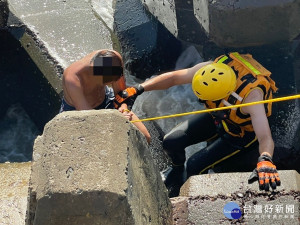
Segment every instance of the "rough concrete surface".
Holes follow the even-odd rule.
[[[181,50],[181,43],[160,23],[150,13],[146,11],[144,6],[140,0],[117,0],[115,4],[115,10],[114,14],[115,30],[114,30],[118,37],[122,50],[125,67],[131,74],[138,78],[145,79],[160,71],[166,70],[172,68]]]
[[[177,0],[161,1],[145,0],[141,1],[145,6],[145,8],[167,28],[169,32],[182,41],[192,43],[197,45],[202,44],[207,40],[204,30],[199,23],[196,18],[194,14],[194,10],[193,1],[185,1]]]
[[[194,176],[190,177],[182,187],[180,192],[180,196],[195,196],[204,195],[215,196],[219,194],[222,195],[226,195],[229,193],[240,192],[244,192],[247,190],[258,191],[258,183],[256,182],[248,185],[248,179],[252,172],[245,172],[243,173],[225,173],[207,174]],[[281,186],[276,187],[278,191],[284,190],[289,191],[300,191],[300,175],[296,171],[290,170],[283,170],[278,172],[282,182]]]
[[[143,0],[145,1],[141,1],[145,6],[147,10],[157,18],[176,38],[178,35],[178,31],[177,22],[176,11],[175,2],[173,1],[159,1],[147,0]]]
[[[24,225],[27,206],[28,193],[30,173],[31,173],[31,163],[30,162],[26,163],[6,163],[0,164],[0,190],[1,188],[0,197],[0,225]]]
[[[16,38],[18,38],[30,56],[52,85],[57,91],[57,93],[61,93],[60,78],[62,70],[68,66],[73,62],[81,58],[94,50],[106,48],[113,49],[113,43],[111,37],[111,32],[107,27],[96,15],[93,11],[91,4],[87,1],[76,0],[70,1],[59,0],[53,1],[49,1],[29,0],[25,1],[19,0],[9,0],[8,2],[10,13],[8,24],[11,27],[20,26],[20,24],[16,24],[14,17],[21,21],[21,26],[25,28],[22,35],[13,29],[12,32]],[[61,67],[61,70],[57,70],[57,67]]]
[[[279,171],[282,183],[275,191],[271,192],[258,191],[258,183],[256,182],[250,185],[246,183],[250,173],[228,173],[212,174],[193,176],[185,183],[181,189],[180,196],[172,199],[173,211],[173,224],[233,224],[295,224],[299,224],[300,176],[296,171],[287,170],[289,171]],[[223,212],[225,205],[230,202],[234,202],[238,205],[242,216],[238,219],[228,219]],[[184,223],[182,218],[185,218]]]
[[[300,2],[297,0],[266,0],[262,1],[256,0],[248,0],[238,1],[226,0],[218,1],[204,0],[182,1],[177,0],[167,1],[160,1],[145,0],[141,1],[146,5],[147,10],[151,13],[174,35],[185,41],[191,42],[195,44],[203,44],[206,39],[203,37],[205,32],[208,38],[221,47],[238,47],[255,46],[274,43],[281,41],[290,41],[297,37],[300,33]]]
[[[297,0],[279,0],[251,1],[253,0],[237,1],[226,0],[222,1],[212,1],[206,0],[202,1],[194,0],[194,9],[195,15],[199,22],[203,27],[211,40],[212,40],[218,45],[224,47],[236,47],[255,46],[274,43],[281,41],[290,41],[297,37],[300,33],[300,2]]]
[[[174,214],[173,217],[173,225],[181,225],[185,224],[187,225],[218,224],[247,224],[252,225],[256,224],[279,225],[295,225],[299,224],[299,198],[289,195],[282,196],[275,199],[270,199],[265,196],[253,196],[249,193],[251,197],[246,200],[243,198],[236,198],[234,199],[229,197],[221,196],[214,197],[202,196],[192,198],[186,197],[180,197],[180,200],[172,199],[173,209]],[[230,219],[225,216],[223,212],[225,205],[230,202],[237,203],[242,213],[241,217],[238,219]],[[182,205],[186,205],[186,208],[183,208]],[[180,205],[178,207],[178,201],[180,201]],[[185,221],[181,219],[185,217]]]
[[[28,224],[65,224],[155,224],[171,224],[171,206],[166,189],[163,184],[158,170],[152,159],[144,136],[116,110],[91,110],[89,111],[74,111],[61,113],[48,123],[45,127],[43,135],[37,138],[34,145],[30,201],[30,214],[28,218]]]

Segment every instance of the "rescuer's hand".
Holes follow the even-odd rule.
[[[138,95],[142,94],[144,91],[144,90],[143,86],[139,84],[139,85],[133,87],[129,87],[124,90],[119,92],[115,97],[114,104],[115,108],[117,108],[117,109],[124,103],[126,103],[129,109],[131,109],[134,103],[134,102]]]
[[[259,189],[262,190],[268,191],[271,185],[272,189],[276,189],[276,186],[280,186],[281,182],[275,165],[274,165],[271,157],[267,155],[261,155],[258,159],[257,167],[252,173],[248,180],[248,183],[252,183],[257,180],[259,181]]]

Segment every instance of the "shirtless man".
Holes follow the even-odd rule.
[[[63,86],[64,98],[63,96],[60,112],[75,110],[108,109],[115,109],[116,107],[114,104],[115,95],[126,88],[125,79],[123,72],[123,61],[121,55],[116,51],[104,49],[105,50],[100,50],[94,51],[83,58],[73,63],[64,71],[63,78]],[[134,120],[138,119],[134,113],[128,109],[126,104],[122,104],[118,109],[128,120]],[[150,141],[150,135],[143,123],[133,123],[144,135],[149,143]]]

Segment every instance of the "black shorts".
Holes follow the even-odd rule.
[[[113,89],[107,86],[106,86],[105,90],[106,92],[104,101],[98,106],[93,109],[115,109],[113,102],[114,98],[115,98]],[[72,111],[77,109],[75,107],[70,105],[66,102],[64,98],[63,97],[61,107],[59,113],[66,111]]]

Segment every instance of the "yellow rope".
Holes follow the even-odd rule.
[[[175,114],[163,116],[149,118],[131,121],[132,123],[139,122],[150,121],[154,120],[172,118],[177,117],[190,115],[195,114],[205,113],[215,111],[219,111],[233,108],[250,106],[258,104],[263,104],[267,103],[283,101],[296,99],[299,98],[300,98],[300,94],[298,94],[296,95],[282,97],[266,100],[259,101],[247,103],[240,104],[227,106],[218,108],[201,110],[199,111],[187,112],[185,113]]]

